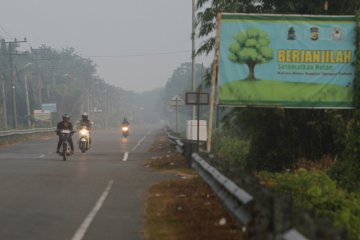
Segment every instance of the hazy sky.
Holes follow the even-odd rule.
[[[140,92],[163,86],[176,68],[182,63],[191,61],[191,22],[192,0],[187,0],[0,0],[0,35],[7,40],[27,38],[28,42],[21,44],[21,49],[37,48],[44,44],[58,50],[72,46],[80,56],[92,59],[98,66],[97,70],[100,77],[110,84],[119,86],[125,89]],[[198,59],[197,63],[203,63],[208,66],[210,57]]]

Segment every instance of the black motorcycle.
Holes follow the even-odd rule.
[[[70,142],[69,144],[69,139],[74,131],[69,130],[65,129],[63,129],[59,131],[59,135],[61,140],[60,150],[60,154],[63,158],[64,161],[66,161],[67,156],[70,156],[71,151]]]

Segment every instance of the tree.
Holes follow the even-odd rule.
[[[230,45],[229,48],[230,53],[229,60],[235,63],[242,64],[247,64],[249,68],[249,73],[248,80],[255,80],[255,76],[254,71],[256,64],[263,64],[269,62],[273,57],[273,53],[271,48],[269,47],[270,41],[266,32],[260,30],[255,28],[250,28],[246,30],[238,33],[234,38],[235,42]]]
[[[199,32],[197,37],[203,40],[202,44],[200,46],[196,51],[196,55],[200,55],[203,54],[207,55],[213,51],[215,44],[215,38],[214,33],[216,29],[216,18],[219,12],[228,12],[233,13],[240,12],[245,13],[258,12],[259,5],[252,0],[197,0],[197,11],[196,20]],[[213,70],[212,66],[207,70],[203,80],[206,86],[211,84],[212,69]]]
[[[328,14],[335,15],[350,14],[354,14],[356,10],[360,8],[360,2],[357,0],[349,0],[345,1],[331,0],[304,0],[300,1],[296,0],[290,0],[286,1],[280,0],[262,0],[262,8],[264,12],[274,13],[291,14]],[[324,6],[327,5],[327,7]]]
[[[251,0],[198,0],[197,5],[198,12],[197,15],[197,24],[199,28],[198,38],[205,39],[195,54],[199,55],[204,54],[209,54],[213,49],[215,45],[215,38],[212,33],[216,30],[216,18],[218,13],[222,12],[235,13],[239,12],[244,13],[258,12],[259,5],[255,1]]]

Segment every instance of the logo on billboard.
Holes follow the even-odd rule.
[[[332,39],[338,41],[342,39],[342,34],[343,36],[341,28],[335,27],[337,28],[333,28],[332,31],[331,35]]]

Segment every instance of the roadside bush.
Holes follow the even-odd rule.
[[[259,176],[266,185],[277,191],[290,194],[293,198],[295,206],[314,211],[317,217],[326,217],[332,220],[334,225],[340,228],[346,229],[348,233],[348,239],[355,240],[360,239],[360,192],[354,193],[349,193],[338,188],[335,181],[332,180],[325,172],[319,171],[309,171],[304,169],[300,169],[294,172],[282,173],[259,172]]]
[[[336,180],[341,187],[346,189],[350,191],[353,191],[360,188],[360,162],[359,158],[360,154],[360,110],[354,110],[352,119],[348,120],[344,119],[339,116],[336,118],[334,118],[334,124],[337,128],[337,144],[343,149],[339,153],[338,158],[334,165],[330,168],[329,173],[332,179]]]
[[[220,161],[225,161],[228,167],[244,168],[246,163],[246,158],[249,151],[250,144],[248,140],[241,139],[229,133],[229,134],[219,131],[214,134],[215,148],[215,152]]]
[[[337,133],[339,143],[343,146],[344,150],[340,155],[339,159],[330,170],[330,176],[334,179],[343,187],[351,191],[355,191],[360,188],[360,141],[360,10],[358,10],[356,14],[356,18],[358,23],[357,36],[357,42],[359,47],[356,52],[356,68],[356,76],[354,80],[354,102],[356,109],[353,113],[352,119],[348,121],[344,122],[341,118],[338,118],[338,135]]]
[[[336,143],[336,139],[335,130],[332,124],[334,114],[342,115],[347,113],[340,111],[315,110],[281,109],[282,108],[270,109],[250,108],[248,109],[233,109],[224,119],[224,128],[231,129],[233,134],[238,134],[238,137],[252,140],[251,141],[247,160],[246,169],[260,171],[261,170],[280,171],[294,167],[299,159],[303,158],[315,161],[320,159],[325,155],[334,156],[339,149]]]

